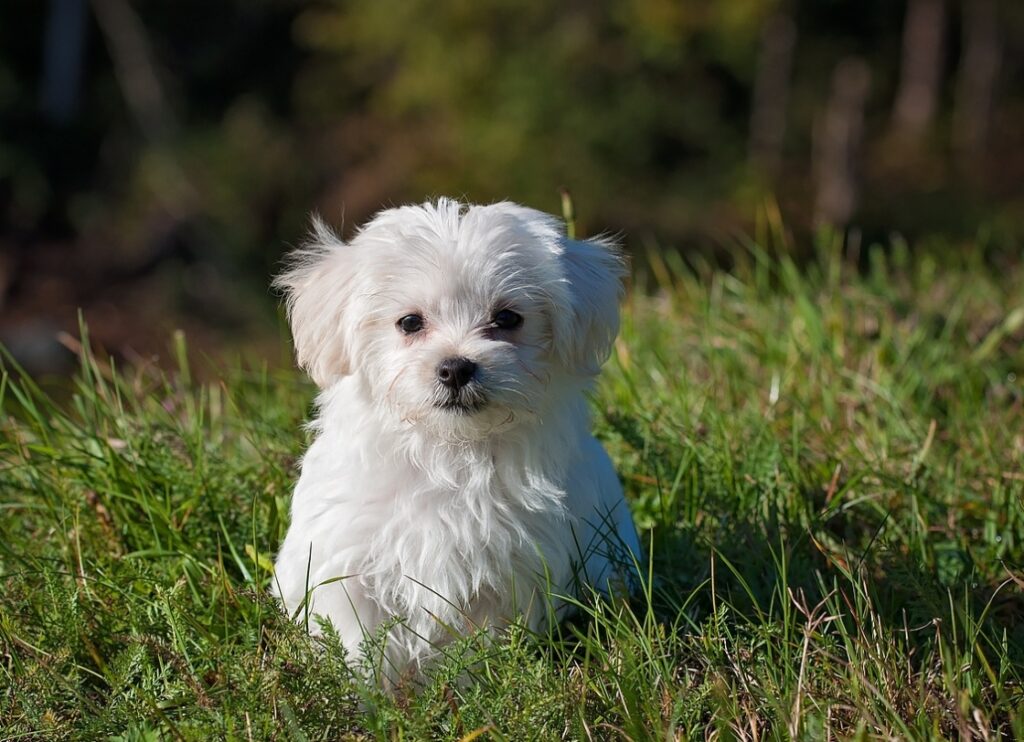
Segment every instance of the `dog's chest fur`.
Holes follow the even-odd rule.
[[[404,615],[413,630],[431,637],[446,625],[479,625],[524,612],[542,612],[545,606],[533,605],[537,584],[546,580],[562,589],[571,573],[572,545],[563,543],[569,522],[564,486],[572,414],[563,416],[563,425],[550,425],[476,443],[453,444],[380,425],[379,416],[350,405],[346,415],[333,414],[334,400],[327,400],[318,436],[305,457],[293,513],[295,521],[303,521],[314,543],[330,543],[334,552],[312,560],[311,584],[343,574],[352,576],[384,615]]]
[[[560,581],[565,561],[556,556],[559,535],[567,531],[563,492],[552,481],[531,482],[531,491],[524,493],[521,474],[511,462],[505,462],[508,471],[502,472],[499,464],[483,473],[478,465],[469,476],[468,470],[455,471],[451,482],[429,481],[403,491],[396,487],[394,501],[380,510],[380,528],[371,541],[359,569],[363,581],[380,605],[392,613],[405,616],[428,607],[432,612],[480,623],[498,612],[510,615],[523,609],[536,583],[521,576],[551,574]],[[523,583],[510,590],[517,574]]]

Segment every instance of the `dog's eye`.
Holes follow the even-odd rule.
[[[523,317],[517,313],[508,309],[498,311],[494,316],[493,323],[499,329],[511,330],[520,327],[523,323]]]
[[[413,334],[418,332],[423,329],[424,324],[423,317],[415,314],[411,314],[403,317],[396,323],[403,333],[408,334]]]

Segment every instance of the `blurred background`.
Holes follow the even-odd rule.
[[[0,340],[34,374],[61,373],[72,366],[79,307],[98,346],[133,363],[166,356],[172,330],[183,328],[191,345],[212,354],[238,349],[283,360],[277,299],[266,287],[284,252],[302,238],[310,211],[317,210],[345,234],[381,206],[446,194],[483,202],[507,198],[558,214],[561,187],[572,191],[583,231],[620,231],[634,253],[660,248],[725,265],[760,213],[778,207],[799,253],[823,224],[850,229],[858,244],[888,243],[895,233],[916,249],[1019,255],[1024,226],[1024,3],[1019,0],[564,0],[374,0],[6,0],[0,8]]]

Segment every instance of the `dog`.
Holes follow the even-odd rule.
[[[495,633],[520,616],[535,631],[577,599],[633,586],[641,546],[611,460],[591,433],[586,395],[617,334],[624,262],[610,239],[571,240],[557,218],[510,202],[476,206],[444,199],[380,211],[346,244],[316,217],[309,243],[295,251],[276,285],[284,294],[298,363],[319,387],[313,441],[304,456],[291,507],[291,524],[276,560],[273,589],[287,611],[316,633],[329,620],[350,656],[366,659],[367,637],[379,631],[387,635],[377,659],[390,679],[423,674],[453,637],[482,627]]]

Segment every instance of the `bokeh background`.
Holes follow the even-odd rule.
[[[829,224],[849,231],[851,253],[861,244],[905,242],[913,249],[1019,256],[1024,224],[1024,3],[1017,0],[566,0],[556,3],[537,0],[6,0],[0,7],[0,340],[34,374],[59,374],[71,367],[80,308],[98,346],[133,363],[167,357],[172,330],[183,328],[192,346],[219,356],[230,350],[282,362],[281,321],[268,282],[285,251],[299,240],[314,209],[346,233],[381,206],[444,194],[481,202],[507,198],[558,213],[561,187],[572,192],[583,231],[619,231],[639,261],[648,249],[680,251],[686,259],[727,263],[763,214],[780,212],[795,252],[810,251],[815,231]]]

